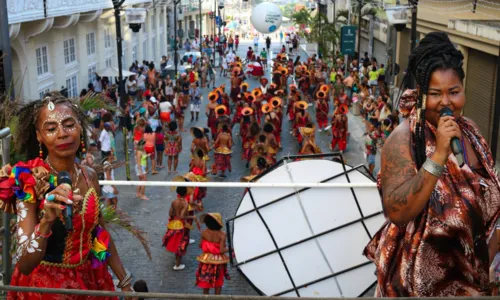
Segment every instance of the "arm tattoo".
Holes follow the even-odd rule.
[[[397,212],[408,204],[408,197],[421,191],[424,183],[424,170],[422,169],[416,174],[412,160],[408,156],[410,151],[409,148],[410,143],[408,134],[397,134],[387,146],[383,150],[383,159],[385,163],[381,175],[384,197],[386,199],[385,203],[392,212]]]

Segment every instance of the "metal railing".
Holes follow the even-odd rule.
[[[150,293],[131,293],[104,291],[82,290],[58,289],[34,288],[10,286],[0,286],[0,291],[29,292],[47,294],[70,295],[101,297],[141,298],[152,299],[152,298],[159,299],[186,300],[184,299],[197,300],[204,300],[208,299],[215,300],[259,300],[263,299],[276,300],[296,300],[296,297],[282,297],[260,296],[225,295],[211,295],[189,294]],[[490,296],[485,296],[481,297],[405,297],[400,299],[408,300],[491,300],[498,300],[500,297]],[[313,297],[302,297],[299,299],[310,300],[316,300],[320,299],[327,300],[354,300],[360,298],[338,297],[321,298]],[[363,297],[364,300],[379,300],[382,298],[368,297]],[[393,299],[398,299],[400,298],[390,298]]]

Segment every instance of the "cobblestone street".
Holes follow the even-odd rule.
[[[134,275],[135,279],[144,279],[148,284],[150,291],[174,293],[201,293],[200,289],[195,286],[195,274],[198,263],[195,257],[201,253],[198,244],[200,237],[199,231],[193,230],[190,237],[196,241],[188,247],[187,255],[182,259],[187,268],[181,271],[173,271],[174,255],[167,252],[161,244],[168,220],[168,213],[171,202],[175,199],[176,195],[170,188],[158,187],[146,187],[146,194],[151,200],[143,201],[135,198],[135,187],[119,186],[119,207],[131,216],[137,226],[148,233],[153,260],[149,261],[140,243],[128,233],[122,230],[118,230],[112,233],[117,245],[118,250],[126,268]],[[209,188],[204,202],[205,212],[220,212],[224,220],[233,216],[243,195],[243,189],[215,188]],[[364,126],[360,118],[349,114],[349,128],[351,136],[345,156],[348,164],[357,165],[364,163],[364,149],[363,140]],[[245,162],[241,160],[241,141],[236,134],[239,129],[236,125],[233,135],[235,139],[232,160],[233,172],[224,179],[209,177],[209,181],[239,181],[241,177],[248,175],[250,171],[245,168]],[[223,294],[241,295],[255,295],[256,293],[250,285],[235,269],[230,267],[229,270],[232,280],[226,281],[223,290]],[[283,149],[278,156],[298,153],[297,143],[290,134],[289,124],[285,121],[282,136]],[[192,138],[188,131],[183,134],[183,151],[179,158],[179,175],[187,172],[190,159],[189,150]],[[189,129],[192,126],[206,126],[207,121],[204,112],[204,108],[207,102],[208,89],[203,89],[204,99],[199,122],[190,123],[187,109],[185,129]],[[329,151],[330,136],[324,132],[317,135],[318,144],[325,153]],[[161,181],[170,180],[174,175],[168,175],[166,167],[157,175],[148,175],[148,181]],[[122,135],[118,133],[116,142],[118,150],[118,158],[123,159],[124,155],[122,147]],[[250,44],[241,43],[237,55],[243,58]],[[125,180],[125,167],[116,170],[116,180]],[[228,89],[230,85],[229,80],[220,76],[217,69],[217,85],[225,83]],[[256,79],[249,78],[250,89],[257,87],[259,83]],[[133,171],[134,165],[131,161],[132,180],[138,180]],[[280,46],[276,43],[270,48],[275,52],[279,50]],[[299,54],[303,59],[308,56],[303,52]],[[311,116],[314,116],[314,109],[310,107]],[[212,156],[209,165],[214,161]],[[274,53],[269,57],[275,57]]]

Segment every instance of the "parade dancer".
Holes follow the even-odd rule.
[[[222,105],[218,105],[215,110],[217,118],[216,122],[217,130],[215,139],[217,139],[218,134],[222,131],[222,126],[224,125],[228,125],[230,129],[231,127],[231,120],[228,114],[229,111],[227,107]],[[232,138],[232,133],[229,129],[229,133]]]
[[[181,264],[181,259],[186,253],[190,238],[189,237],[189,225],[187,220],[194,220],[198,223],[196,216],[188,216],[188,203],[186,199],[187,193],[187,187],[176,187],[177,197],[172,203],[169,212],[169,221],[167,226],[167,230],[163,238],[163,244],[168,252],[171,252],[175,254],[175,264],[173,268],[175,271],[184,269],[185,265]]]
[[[199,264],[196,274],[196,285],[203,289],[203,294],[208,295],[210,291],[213,287],[215,295],[220,295],[224,282],[224,278],[230,280],[227,268],[227,264],[229,261],[228,255],[223,254],[229,251],[225,244],[226,238],[226,234],[222,231],[223,225],[222,218],[219,213],[209,213],[201,215],[200,220],[208,227],[201,233],[200,247],[203,253],[197,257]]]
[[[177,174],[177,169],[179,158],[178,159],[179,154],[182,150],[182,138],[181,134],[177,130],[177,122],[173,121],[168,124],[168,129],[164,136],[165,148],[165,154],[168,158],[168,172],[169,174],[173,172]],[[172,162],[173,164],[173,171],[172,168]]]
[[[240,69],[237,67],[235,67],[232,72],[232,75],[230,81],[231,85],[230,98],[234,104],[237,100],[237,95],[240,94],[240,90],[241,78],[240,80],[239,75]]]
[[[327,95],[328,94],[321,90],[319,91],[318,91],[316,95],[317,99],[315,104],[316,112],[316,118],[318,125],[318,131],[322,131],[327,127],[328,121],[329,103],[325,100],[327,99]]]
[[[263,95],[262,91],[258,88],[257,88],[253,90],[252,91],[252,95],[254,99],[253,101],[254,107],[254,111],[256,114],[257,121],[260,125],[262,114],[262,95]]]
[[[310,122],[310,116],[306,109],[307,109],[308,105],[305,101],[300,101],[295,104],[295,120],[293,128],[294,128],[294,135],[297,139],[300,149],[302,146],[302,142],[303,138],[299,131],[299,128],[307,126],[305,125]]]
[[[271,106],[273,107],[273,111],[275,115],[275,117],[270,120],[273,124],[275,128],[275,137],[277,142],[279,146],[279,148],[282,148],[281,145],[282,119],[283,121],[282,102],[281,98],[277,97],[273,97],[270,102]]]
[[[209,93],[208,98],[209,102],[206,107],[205,113],[207,117],[207,127],[211,129],[212,139],[215,140],[216,130],[216,122],[217,118],[216,115],[215,110],[218,105],[216,101],[218,97],[217,93],[214,91]]]
[[[217,171],[220,172],[219,177],[224,178],[226,177],[225,172],[227,168],[230,173],[231,171],[231,156],[232,150],[231,150],[233,142],[231,135],[229,132],[229,128],[230,128],[228,124],[222,124],[222,131],[218,135],[215,142],[214,153],[215,163]]]
[[[211,149],[209,145],[208,138],[206,137],[206,133],[210,131],[209,130],[205,128],[199,127],[192,127],[191,129],[191,133],[193,137],[193,140],[191,146],[191,151],[194,155],[194,150],[198,148],[202,150],[204,155],[203,154],[203,159],[208,162],[209,158],[208,153]]]
[[[276,155],[279,149],[279,145],[276,139],[276,130],[273,124],[271,123],[266,123],[265,125],[264,123],[263,131],[266,138],[266,147],[268,154],[272,157],[273,163],[276,161]]]
[[[242,117],[242,110],[244,107],[245,102],[244,102],[242,97],[241,94],[239,94],[237,99],[236,106],[236,111],[231,122],[231,128],[233,128],[235,124],[239,124]]]
[[[332,127],[331,126],[332,134],[332,140],[330,148],[333,152],[338,144],[341,153],[346,150],[348,131],[348,122],[347,115],[348,109],[347,105],[344,104],[339,106],[337,110],[331,123]]]

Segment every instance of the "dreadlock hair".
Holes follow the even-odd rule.
[[[455,48],[446,34],[442,32],[431,32],[424,37],[410,55],[409,60],[409,70],[416,80],[418,85],[417,104],[417,119],[414,134],[412,138],[414,142],[416,160],[416,164],[418,169],[422,166],[426,159],[425,133],[426,125],[426,99],[430,80],[433,72],[437,70],[453,70],[461,80],[463,82],[465,75],[462,67],[464,58],[461,52]]]
[[[25,155],[27,160],[30,160],[39,157],[40,146],[36,134],[37,129],[36,125],[41,111],[43,107],[47,106],[50,100],[55,105],[62,104],[68,106],[72,110],[80,124],[82,132],[81,133],[85,148],[87,148],[87,131],[90,121],[81,108],[77,103],[65,97],[55,90],[54,92],[45,93],[43,100],[32,101],[21,107],[18,113],[18,121],[19,119],[14,138],[15,148],[16,152],[22,155]],[[44,160],[48,154],[48,150],[45,145],[41,144]],[[82,152],[80,147],[75,155],[81,159]]]

